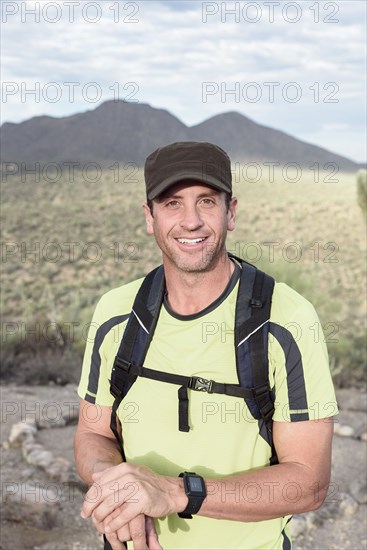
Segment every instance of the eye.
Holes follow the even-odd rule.
[[[178,206],[179,204],[179,202],[177,200],[173,199],[169,201],[165,204],[165,207],[174,208]]]
[[[202,199],[202,203],[204,203],[204,205],[209,205],[207,206],[215,205],[216,203],[214,199],[207,197]]]

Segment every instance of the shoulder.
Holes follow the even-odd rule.
[[[317,317],[317,315],[313,305],[307,299],[285,283],[280,282],[275,284],[272,298],[271,317],[271,321],[283,326],[291,321],[311,321]]]
[[[96,307],[96,313],[98,317],[106,319],[121,315],[128,315],[130,312],[136,295],[144,279],[145,278],[140,278],[120,286],[112,289],[102,295]]]

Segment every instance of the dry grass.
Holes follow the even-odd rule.
[[[57,182],[38,181],[30,174],[23,183],[19,177],[12,177],[2,183],[3,217],[2,253],[3,279],[1,298],[5,363],[16,363],[13,346],[20,340],[27,344],[36,336],[26,333],[38,319],[42,319],[39,331],[41,339],[52,340],[53,328],[62,335],[61,346],[80,357],[84,345],[85,325],[89,320],[98,297],[109,289],[141,276],[160,262],[160,255],[152,240],[146,236],[141,205],[145,199],[141,172],[133,182],[127,172],[120,171],[119,181],[114,181],[113,172],[106,169],[100,181],[92,183],[78,173],[72,182],[66,175]],[[274,182],[235,182],[235,193],[240,201],[237,229],[228,239],[228,249],[242,256],[303,292],[316,306],[327,333],[337,329],[337,342],[329,346],[334,374],[340,384],[356,383],[361,380],[365,358],[363,350],[366,304],[364,299],[365,263],[365,224],[363,215],[357,203],[355,175],[336,175],[337,182],[314,182],[312,173],[304,174],[298,183],[285,182],[278,173]],[[295,254],[301,255],[298,261],[291,261]],[[46,327],[52,336],[43,333]],[[272,247],[274,258],[269,254]]]

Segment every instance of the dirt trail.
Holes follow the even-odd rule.
[[[91,524],[81,519],[79,514],[83,500],[83,486],[79,482],[74,468],[72,447],[78,401],[75,386],[2,386],[1,450],[2,512],[0,550],[99,550],[104,546]],[[332,479],[329,494],[323,507],[317,512],[297,516],[293,522],[293,550],[363,550],[367,549],[366,494],[366,418],[367,402],[366,395],[356,390],[340,390],[337,395],[341,410],[337,430],[341,434],[334,437]],[[30,487],[26,484],[45,488],[49,495],[56,495],[56,503],[50,501],[50,508],[55,508],[57,512],[51,527],[37,528],[37,521],[29,522],[20,517],[15,521],[11,520],[12,512],[4,498],[9,494]],[[38,429],[34,437],[37,446],[52,452],[53,458],[60,459],[60,471],[49,475],[44,469],[31,464],[23,458],[21,449],[7,445],[12,426],[25,418],[26,414],[42,424],[44,428]]]

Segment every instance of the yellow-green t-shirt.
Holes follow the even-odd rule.
[[[178,385],[138,377],[120,406],[118,413],[121,422],[125,454],[128,462],[145,465],[162,475],[176,476],[183,471],[192,471],[208,478],[216,478],[269,465],[271,450],[269,445],[260,433],[261,422],[252,417],[243,399],[222,395],[189,391],[189,432],[178,431]],[[273,295],[268,339],[269,379],[275,398],[274,420],[290,422],[329,417],[338,412],[329,369],[327,352],[319,320],[313,306],[300,295],[283,283],[276,283]],[[193,315],[184,316],[175,314],[165,301],[162,306],[157,326],[144,363],[145,367],[181,375],[201,377],[218,382],[238,384],[234,342],[235,309],[240,268],[237,266],[229,284],[220,297],[203,311]],[[291,549],[287,523],[290,516],[259,522],[241,522],[194,516],[192,520],[180,519],[176,514],[156,521],[160,542],[165,550],[181,550]],[[108,390],[112,367],[134,299],[142,281],[141,279],[108,292],[103,296],[97,306],[88,337],[78,393],[81,398],[100,405],[112,406],[114,399]],[[253,498],[253,489],[247,493],[246,489],[238,498]],[[221,484],[222,497],[225,503],[225,487]]]

